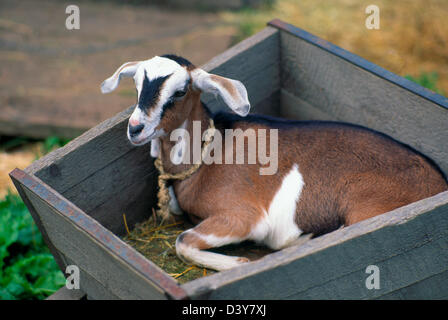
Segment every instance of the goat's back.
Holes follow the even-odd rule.
[[[301,230],[307,233],[319,234],[331,231],[342,225],[348,225],[439,193],[448,189],[448,185],[445,176],[433,161],[422,154],[384,134],[357,125],[335,122],[311,121],[286,121],[269,117],[251,116],[245,118],[219,115],[216,119],[216,128],[247,129],[278,129],[278,173],[273,176],[262,176],[257,179],[255,173],[249,175],[256,186],[251,191],[260,193],[266,199],[266,190],[260,191],[260,183],[268,190],[278,189],[281,177],[286,175],[296,163],[305,183],[298,202],[296,220]],[[246,165],[248,171],[257,170]]]

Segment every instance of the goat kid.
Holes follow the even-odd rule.
[[[230,269],[249,261],[245,258],[229,256],[207,251],[207,249],[248,240],[263,243],[273,249],[280,249],[300,242],[304,235],[320,235],[436,194],[448,189],[446,178],[434,162],[423,155],[383,134],[356,125],[334,122],[310,121],[291,121],[262,116],[248,115],[250,107],[245,87],[241,82],[208,73],[196,67],[186,59],[173,55],[163,55],[143,61],[128,62],[119,67],[111,77],[104,81],[101,87],[103,93],[111,92],[117,87],[122,77],[133,77],[136,84],[138,103],[129,120],[127,135],[131,143],[138,146],[151,141],[151,156],[157,157],[161,151],[165,172],[178,173],[187,169],[191,164],[175,164],[169,159],[170,151],[177,143],[169,140],[170,133],[177,128],[185,128],[192,138],[193,121],[201,122],[201,136],[208,126],[211,116],[222,135],[225,129],[267,129],[278,129],[278,167],[276,175],[259,175],[260,164],[204,164],[190,177],[181,181],[174,181],[170,190],[172,210],[175,214],[187,213],[196,226],[184,232],[176,239],[177,256],[188,262],[217,270]],[[201,91],[219,95],[234,114],[223,113],[212,115],[200,99]],[[223,143],[223,156],[226,148],[234,148],[234,144]],[[272,137],[268,133],[267,144]]]

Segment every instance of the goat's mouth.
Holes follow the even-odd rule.
[[[141,138],[142,139],[136,138],[130,138],[129,141],[130,141],[132,145],[137,146],[141,146],[147,143],[152,139],[151,136],[147,136],[149,137]]]
[[[128,138],[132,145],[133,144],[135,146],[141,146],[149,142],[153,139],[157,138],[163,135],[163,131],[155,130],[151,133],[151,134],[143,136],[142,134],[138,135],[139,136],[131,137],[128,132]]]

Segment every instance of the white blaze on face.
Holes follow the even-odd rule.
[[[156,130],[160,122],[163,110],[163,106],[171,99],[176,91],[183,90],[186,84],[189,80],[189,75],[186,69],[173,60],[166,58],[157,56],[153,58],[145,61],[140,64],[134,76],[134,80],[136,87],[139,101],[142,94],[145,94],[143,86],[145,78],[150,82],[162,77],[167,77],[162,86],[159,92],[159,97],[156,101],[156,104],[152,106],[143,106],[137,105],[129,120],[129,124],[133,126],[143,124],[144,128],[140,134],[134,138],[130,137],[128,131],[128,137],[130,141],[137,145],[141,145],[166,133],[162,129]]]

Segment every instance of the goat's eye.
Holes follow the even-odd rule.
[[[174,97],[179,98],[179,97],[183,97],[186,93],[186,91],[180,90],[178,92],[177,90],[174,94]]]

